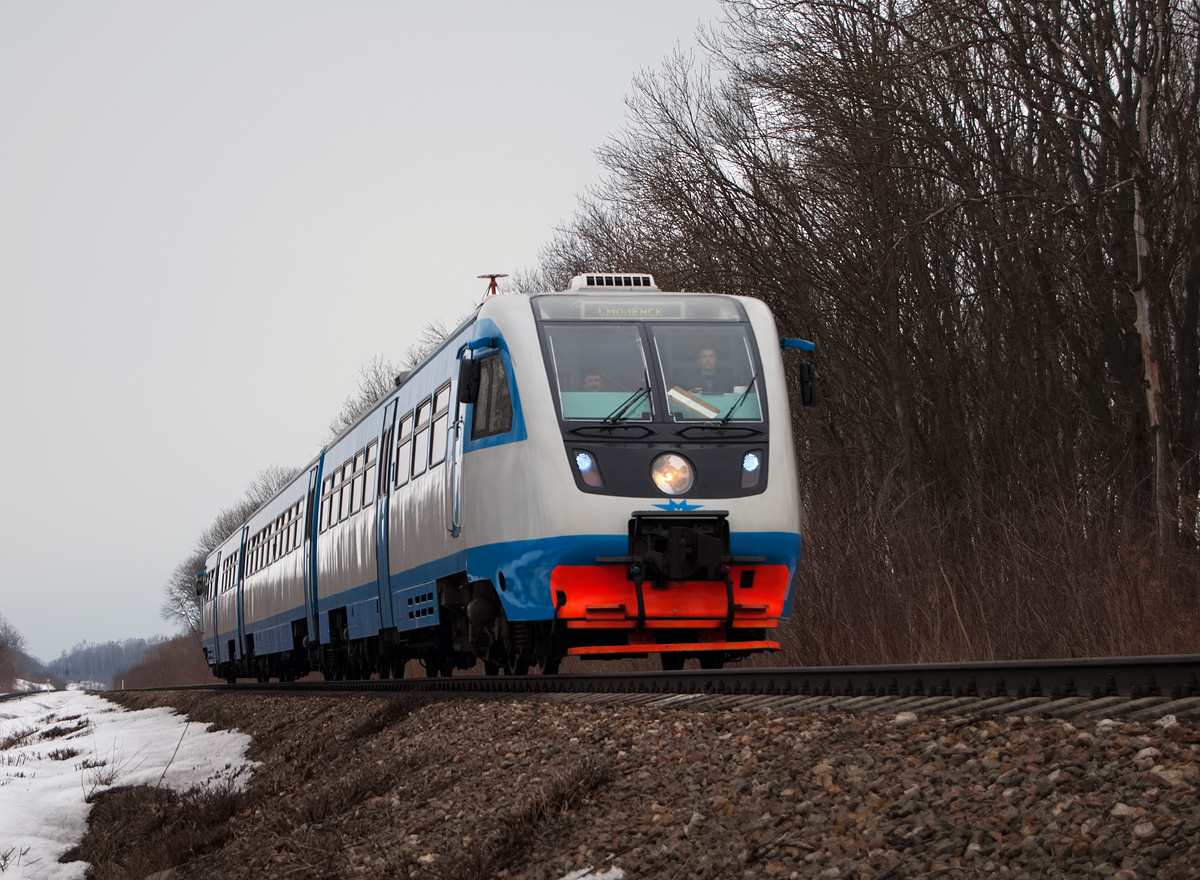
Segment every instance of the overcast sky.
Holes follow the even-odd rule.
[[[53,2],[10,0],[0,5],[0,404],[5,493],[0,505],[0,612],[26,637],[28,651],[46,662],[76,644],[173,633],[158,615],[165,581],[218,511],[238,500],[257,471],[274,464],[298,466],[313,457],[344,397],[356,389],[361,366],[377,355],[398,360],[431,320],[454,321],[477,303],[485,287],[476,275],[528,268],[584,190],[603,176],[593,152],[622,127],[632,77],[695,43],[697,27],[718,22],[717,0],[606,0],[602,2]]]

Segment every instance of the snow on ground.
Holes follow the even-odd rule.
[[[206,727],[164,708],[129,712],[95,695],[76,690],[33,693],[0,702],[0,875],[3,879],[72,880],[85,877],[85,862],[59,863],[59,857],[82,840],[90,807],[88,799],[114,786],[163,785],[179,790],[207,784],[244,783],[253,765],[244,757],[251,738],[236,731],[206,732]]]

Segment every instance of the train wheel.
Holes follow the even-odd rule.
[[[683,654],[673,653],[661,653],[660,658],[663,671],[680,671],[684,668],[685,658]]]
[[[718,670],[724,668],[725,656],[723,652],[709,652],[700,654],[700,668],[706,670]]]
[[[488,676],[494,676],[499,675],[501,668],[500,664],[489,660],[484,660],[484,664],[485,674]]]
[[[545,675],[554,675],[558,673],[562,658],[560,655],[551,655],[544,659],[542,673]]]

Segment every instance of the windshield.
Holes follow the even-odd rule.
[[[758,395],[756,371],[746,327],[740,324],[652,324],[651,332],[671,418],[675,421],[703,420],[758,421],[762,419]]]
[[[549,325],[546,329],[552,374],[556,383],[562,418],[566,420],[607,420],[612,422],[646,420],[652,417],[652,401],[648,385],[649,372],[638,324]]]
[[[684,423],[706,425],[764,421],[764,406],[752,332],[743,311],[734,298],[707,294],[572,295],[550,294],[534,298],[535,313],[541,323],[549,370],[563,421]]]

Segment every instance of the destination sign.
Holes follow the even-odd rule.
[[[601,301],[583,301],[583,318],[642,320],[669,319],[679,319],[684,317],[682,303],[648,303]]]
[[[709,294],[664,295],[660,293],[632,293],[612,295],[583,294],[579,295],[550,294],[534,296],[536,313],[540,319],[557,320],[618,321],[735,321],[741,319],[741,313],[733,298]]]

